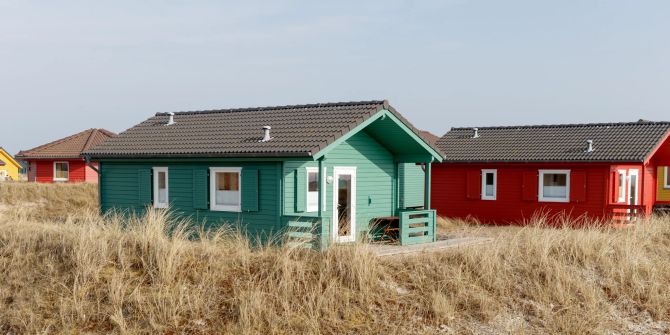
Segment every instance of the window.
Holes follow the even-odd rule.
[[[214,211],[218,211],[241,212],[241,168],[237,167],[231,167],[229,168],[210,168],[210,209]]]
[[[542,202],[569,202],[570,170],[539,170],[539,192],[538,199]]]
[[[306,167],[307,174],[307,195],[306,197],[307,201],[307,205],[306,212],[318,212],[318,195],[319,191],[318,186],[318,168],[314,167]],[[322,202],[322,210],[326,209],[325,202],[325,193],[324,191]],[[323,168],[324,175],[326,175],[326,167]],[[322,184],[325,185],[325,181],[322,181]]]
[[[168,180],[168,167],[153,167],[153,202],[155,208],[167,208],[169,205]]]
[[[625,203],[626,201],[626,170],[618,170],[618,197],[617,201],[620,203]]]
[[[665,176],[664,183],[664,188],[666,189],[670,189],[670,170],[668,166],[664,167],[664,178]]]
[[[69,179],[69,162],[54,162],[54,181],[68,181]]]
[[[496,200],[497,186],[497,170],[482,170],[482,179],[481,186],[482,184],[481,197],[482,200]]]

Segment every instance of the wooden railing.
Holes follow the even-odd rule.
[[[329,218],[324,218],[320,219],[313,217],[285,216],[283,218],[285,223],[286,231],[286,242],[289,246],[313,249],[323,249],[327,243],[325,242],[328,237]]]
[[[436,238],[436,219],[435,210],[408,210],[400,212],[399,229],[399,239],[401,245],[407,245],[425,243],[434,242]]]
[[[619,205],[615,204],[608,206],[608,212],[611,216],[611,220],[615,222],[621,223],[625,223],[634,221],[639,218],[646,216],[646,207],[642,205],[627,205],[623,204]]]

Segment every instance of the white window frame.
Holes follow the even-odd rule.
[[[670,168],[667,166],[665,166],[664,169],[664,189],[670,189],[670,174],[669,176]]]
[[[497,170],[495,169],[482,169],[481,172],[481,199],[484,200],[496,200],[497,196]],[[486,195],[486,175],[490,173],[494,174],[493,175],[493,195],[491,196]]]
[[[65,182],[69,181],[70,170],[69,163],[68,161],[54,161],[53,166],[53,180],[59,182]],[[59,164],[66,164],[67,166],[67,178],[57,178],[56,175],[56,165]]]
[[[241,212],[242,198],[241,200],[242,190],[242,174],[241,176],[242,168],[240,167],[210,167],[210,208],[211,211],[234,212]],[[225,205],[220,205],[216,204],[216,173],[238,173],[238,205],[233,206]]]
[[[619,203],[626,203],[627,201],[627,189],[628,180],[627,171],[625,170],[617,170],[617,181],[619,184],[618,193],[619,193],[617,201]],[[622,180],[622,175],[623,177],[623,183],[621,182]]]
[[[318,167],[306,167],[306,184],[307,186],[305,191],[307,203],[306,206],[306,212],[318,212],[318,204],[311,206],[309,204],[309,189],[309,173],[318,173]],[[324,190],[322,193],[322,211],[326,211],[326,193]],[[323,187],[326,187],[326,182],[327,170],[325,166],[323,169],[322,183],[321,183]],[[318,196],[318,190],[317,192],[317,198]]]
[[[168,167],[153,167],[153,208],[169,208],[169,176]],[[159,191],[158,187],[159,187],[158,177],[160,172],[165,172],[165,180],[166,200],[165,204],[159,201]]]
[[[538,183],[538,202],[547,202],[570,203],[570,170],[539,170]],[[566,197],[564,198],[544,197],[543,195],[544,187],[543,180],[545,174],[566,174]]]

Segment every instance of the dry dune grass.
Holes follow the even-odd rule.
[[[21,207],[20,201],[34,202],[33,198],[57,196],[61,185],[40,186],[15,184],[0,187],[0,203],[13,204],[0,214],[0,333],[235,333],[258,334],[330,333],[509,333],[522,334],[545,333],[595,334],[608,333],[663,333],[670,329],[670,218],[657,218],[629,229],[613,230],[595,227],[576,230],[544,228],[540,222],[526,228],[496,229],[495,243],[428,254],[391,258],[376,258],[362,245],[337,247],[321,253],[265,246],[254,248],[237,232],[226,230],[205,233],[184,229],[185,224],[160,212],[151,212],[141,218],[98,217],[87,202],[73,202],[70,217],[42,218],[44,208]],[[8,189],[24,187],[33,188],[23,200],[8,200]],[[62,187],[76,197],[91,195],[90,185]],[[463,224],[442,222],[443,226],[465,231]],[[177,227],[172,235],[165,233],[172,227]],[[196,233],[199,239],[187,238]]]

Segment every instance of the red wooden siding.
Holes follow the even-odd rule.
[[[585,215],[596,218],[605,216],[609,195],[608,189],[609,185],[610,166],[605,164],[595,165],[539,164],[456,164],[444,163],[433,165],[432,178],[432,204],[439,214],[448,217],[464,218],[471,217],[485,223],[497,223],[502,224],[519,223],[537,213],[545,213],[552,215],[563,213],[575,217]],[[570,169],[570,203],[538,202],[538,181],[540,169]],[[477,196],[473,196],[475,188],[472,184],[479,186],[481,182],[480,173],[481,169],[497,169],[497,200],[480,200],[481,188],[477,189]]]
[[[85,161],[80,159],[76,160],[71,160],[65,159],[63,160],[38,160],[30,161],[29,181],[33,181],[43,183],[49,183],[54,182],[54,162],[68,161],[69,165],[69,178],[68,182],[97,182],[98,180],[97,173],[86,165]]]

